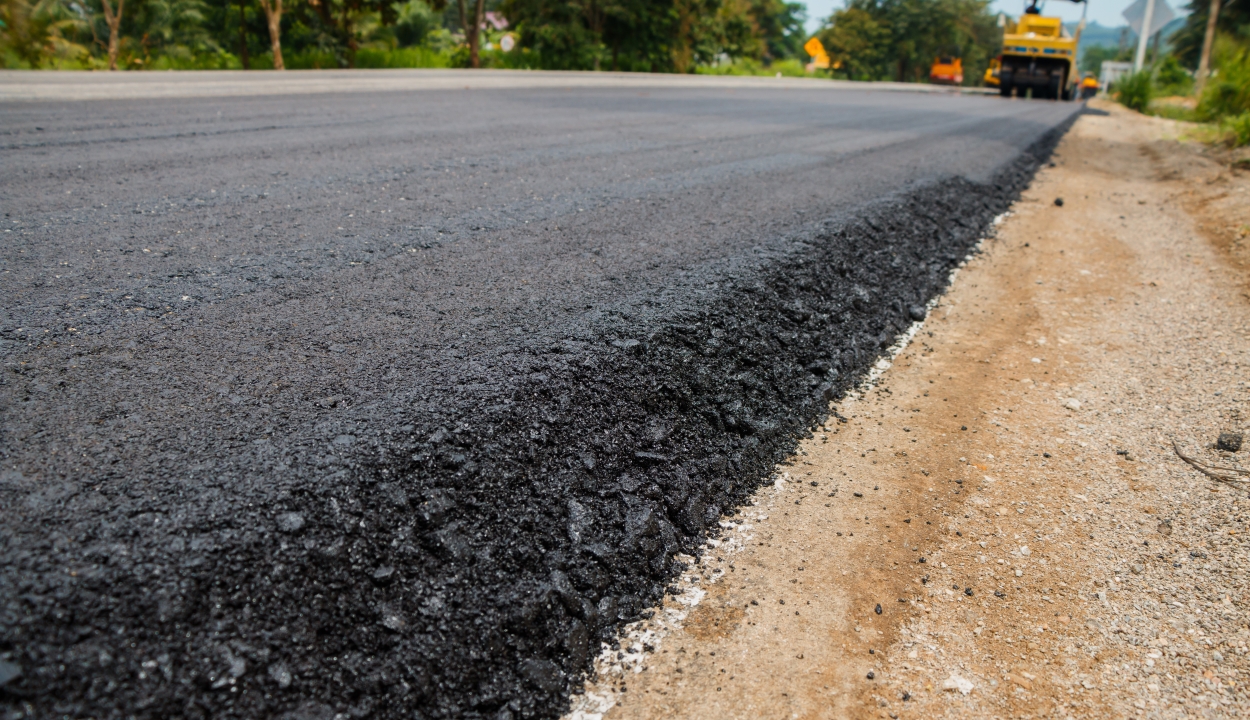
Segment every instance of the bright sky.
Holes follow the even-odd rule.
[[[1121,14],[1134,0],[1089,0],[1087,19],[1109,27],[1115,27],[1125,24]],[[809,33],[813,32],[832,14],[833,10],[844,5],[843,0],[807,0],[808,18],[806,25]],[[1060,17],[1067,21],[1075,21],[1081,19],[1082,5],[1065,0],[1046,0],[1043,9],[1045,14]],[[994,0],[991,7],[995,10],[1017,17],[1024,9],[1024,0]],[[1177,15],[1181,15],[1181,6],[1185,4],[1182,0],[1169,0],[1169,4]]]

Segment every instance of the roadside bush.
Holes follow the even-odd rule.
[[[1227,142],[1234,147],[1238,147],[1250,145],[1250,110],[1239,115],[1227,119],[1223,124],[1226,131]]]
[[[1116,99],[1122,104],[1131,109],[1141,112],[1145,112],[1149,106],[1154,94],[1154,90],[1151,73],[1144,70],[1122,77],[1116,84]]]
[[[393,48],[379,47],[365,47],[358,50],[354,59],[354,67],[362,69],[417,68],[444,68],[452,66],[449,52],[442,52],[423,46]],[[292,70],[315,69],[335,69],[349,66],[349,59],[335,52],[307,50],[302,52],[284,53],[286,67]],[[272,67],[271,55],[267,53],[253,58],[253,68]]]
[[[196,54],[187,52],[171,53],[157,57],[147,64],[147,69],[154,70],[234,70],[243,68],[240,60],[233,54],[222,51],[208,53]]]
[[[1190,73],[1183,67],[1174,55],[1169,55],[1154,68],[1154,83],[1158,94],[1163,96],[1184,95],[1191,94],[1193,87],[1193,79]]]
[[[1250,48],[1225,37],[1220,39],[1215,48],[1213,65],[1216,70],[1208,81],[1198,105],[1197,114],[1202,120],[1213,121],[1250,112]]]
[[[401,47],[409,47],[422,45],[430,33],[440,27],[442,18],[423,0],[412,0],[398,8],[398,17],[394,29],[395,37]]]
[[[423,46],[417,46],[388,50],[362,49],[357,52],[355,67],[360,68],[444,68],[449,67],[449,56],[445,53],[440,53]]]

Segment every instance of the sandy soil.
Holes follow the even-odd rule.
[[[1243,717],[1250,713],[1250,600],[1246,493],[1218,485],[1177,460],[1169,439],[1201,458],[1242,463],[1247,455],[1213,449],[1218,432],[1245,428],[1250,375],[1250,181],[1177,137],[1182,127],[1097,104],[1102,113],[1082,116],[1030,189],[873,387],[836,405],[837,414],[741,513],[723,520],[724,531],[684,578],[675,596],[599,661],[600,678],[574,699],[575,718],[1074,717],[1154,718]]]

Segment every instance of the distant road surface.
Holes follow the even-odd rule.
[[[570,686],[617,627],[650,605],[675,571],[675,558],[769,473],[769,467],[945,284],[947,274],[1021,187],[1079,105],[783,80],[446,71],[441,73],[0,74],[0,202],[4,213],[0,254],[0,657],[23,671],[0,690],[0,705],[17,716],[264,717],[527,717],[559,714]]]

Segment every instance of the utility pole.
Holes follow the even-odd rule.
[[[1196,94],[1200,96],[1203,91],[1209,75],[1210,56],[1213,44],[1216,29],[1218,14],[1220,10],[1220,0],[1211,0],[1209,13],[1199,65],[1196,78]]]
[[[1151,34],[1151,28],[1155,5],[1155,0],[1147,0],[1142,25],[1139,34],[1139,40],[1135,58],[1134,67],[1134,72],[1140,72],[1144,64],[1149,38]]]

